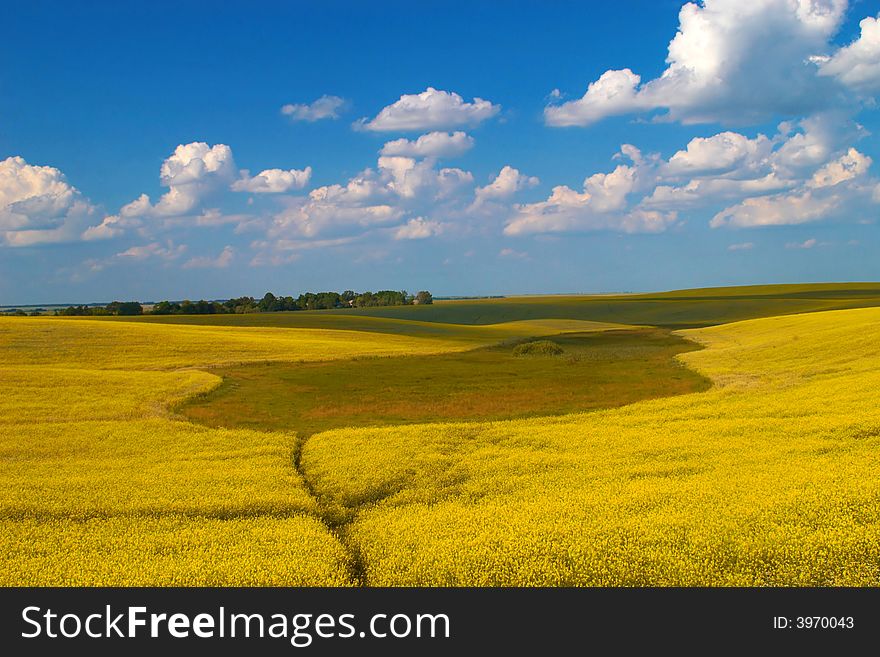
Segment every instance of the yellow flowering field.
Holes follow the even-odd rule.
[[[168,406],[219,384],[218,376],[186,367],[253,360],[319,360],[328,358],[420,352],[464,347],[435,340],[335,331],[164,326],[41,318],[0,318],[0,556],[2,585],[216,584],[342,585],[351,583],[349,555],[321,520],[291,461],[295,436],[279,432],[209,429],[173,419]]]
[[[304,447],[303,468],[327,512],[347,522],[346,539],[360,556],[368,585],[877,585],[880,581],[880,309],[864,309],[762,319],[685,332],[708,347],[680,357],[718,383],[708,392],[636,403],[619,409],[558,417],[492,423],[446,424],[334,431],[313,436]]]
[[[428,337],[415,339],[407,336],[327,329],[289,329],[219,326],[166,325],[143,322],[122,322],[73,318],[0,318],[0,347],[4,365],[40,365],[86,369],[116,369],[131,370],[206,367],[227,364],[266,361],[310,361],[363,356],[432,353],[471,347],[468,343]]]
[[[351,586],[348,555],[320,520],[310,515],[297,514],[286,517],[267,516],[220,518],[165,515],[155,517],[122,515],[84,520],[28,518],[1,522],[0,546],[5,562],[0,578],[0,586]]]
[[[349,563],[343,548],[316,516],[314,503],[291,464],[292,436],[276,433],[212,430],[162,418],[132,420],[5,424],[0,429],[0,501],[0,558],[3,564],[0,585],[278,584],[282,585],[319,584],[340,585],[349,583]]]
[[[207,372],[191,370],[169,372],[163,371],[104,370],[43,366],[4,366],[0,367],[0,426],[7,424],[28,424],[32,427],[55,422],[73,422],[85,420],[112,420],[133,419],[166,414],[169,405],[184,400],[190,395],[206,392],[220,383],[220,378]]]
[[[476,337],[421,337],[334,330],[196,326],[40,318],[0,318],[0,585],[878,585],[880,574],[880,309],[859,309],[769,318],[682,332],[706,347],[679,357],[715,382],[710,391],[640,402],[611,410],[522,420],[340,429],[311,436],[303,447],[299,473],[294,466],[296,436],[291,432],[207,428],[183,421],[172,412],[178,402],[219,385],[219,376],[193,368],[241,362],[316,360],[458,350],[511,337],[615,327],[549,321],[518,326],[481,327]]]

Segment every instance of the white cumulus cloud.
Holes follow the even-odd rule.
[[[68,183],[63,173],[58,168],[28,164],[22,157],[10,157],[0,162],[0,244],[8,246],[31,246],[40,244],[78,240],[97,210],[77,189]]]
[[[872,163],[872,159],[851,147],[847,152],[836,159],[826,164],[816,171],[807,183],[807,187],[818,188],[831,187],[839,184],[865,175]]]
[[[538,185],[541,181],[536,177],[523,174],[517,169],[506,164],[492,182],[485,186],[475,189],[474,208],[488,201],[500,200],[509,198],[519,191]]]
[[[624,157],[633,161],[631,165],[619,165],[609,173],[595,173],[584,179],[582,193],[564,185],[554,187],[547,200],[534,203],[514,205],[503,232],[507,235],[520,235],[565,232],[610,231],[628,233],[660,233],[677,221],[677,211],[663,211],[635,206],[630,200],[643,192],[646,185],[652,184],[656,165],[653,158],[645,159],[637,148],[626,144],[616,158]]]
[[[208,145],[202,141],[178,145],[173,152],[163,163],[160,169],[160,183],[169,189],[153,204],[148,194],[142,194],[136,199],[122,207],[117,214],[105,217],[100,225],[88,229],[82,237],[88,241],[116,237],[131,229],[143,227],[145,218],[159,218],[163,219],[181,217],[197,211],[204,199],[229,186],[238,176],[230,147],[224,144]]]
[[[436,159],[386,155],[379,157],[375,168],[366,168],[343,184],[335,184],[318,187],[305,196],[283,196],[279,199],[284,208],[270,216],[264,229],[266,239],[254,241],[253,245],[259,252],[252,262],[261,265],[275,265],[290,262],[290,252],[300,252],[312,244],[325,244],[329,247],[342,246],[371,235],[384,236],[396,241],[422,239],[462,228],[462,219],[473,192],[473,175],[468,171],[456,168],[438,167]]]
[[[207,196],[229,185],[238,175],[230,147],[224,144],[208,145],[202,141],[178,145],[175,150],[163,163],[160,170],[160,183],[169,189],[154,205],[147,194],[141,194],[137,199],[122,207],[118,215],[108,217],[96,232],[105,231],[110,232],[125,223],[124,219],[130,220],[143,217],[179,217],[197,210],[202,200]],[[136,223],[129,220],[128,224]]]
[[[558,185],[546,201],[510,207],[504,233],[511,235],[594,230],[612,230],[626,232],[659,232],[676,223],[681,213],[709,212],[710,226],[737,228],[797,224],[826,220],[845,220],[876,212],[878,182],[871,174],[872,159],[848,143],[865,135],[863,128],[836,112],[824,112],[795,123],[783,122],[774,136],[748,135],[730,131],[694,138],[665,161],[659,154],[643,155],[634,145],[624,145],[614,159],[629,159],[632,163],[619,165],[612,172],[588,175],[581,191]]]
[[[587,91],[582,98],[557,105],[550,106],[545,109],[545,119],[547,124],[556,127],[588,125],[608,116],[630,113],[636,110],[649,107],[639,97],[637,91],[641,78],[629,69],[605,71],[596,81],[589,84]]]
[[[874,183],[868,174],[872,159],[851,147],[837,157],[829,160],[804,179],[791,181],[790,190],[779,193],[749,197],[715,214],[710,223],[712,227],[742,227],[798,224],[857,213],[855,209],[869,202],[871,188]]]
[[[419,198],[438,201],[450,198],[464,187],[472,185],[473,177],[471,173],[458,168],[446,168],[436,169],[433,162],[429,160],[418,161],[412,158],[396,156],[392,157],[383,156],[378,159],[379,174],[387,180],[386,184],[388,189],[404,199],[415,199]]]
[[[299,121],[314,122],[325,119],[338,119],[340,112],[345,106],[345,100],[340,97],[332,95],[324,95],[311,103],[299,104],[285,104],[281,109],[281,113],[287,116],[292,120]]]
[[[661,232],[677,220],[676,213],[627,207],[626,197],[633,190],[636,180],[635,169],[626,165],[621,165],[609,174],[597,173],[584,180],[584,192],[578,192],[566,186],[556,186],[546,201],[514,206],[514,212],[504,228],[505,235],[518,235],[542,233],[606,230],[628,233],[651,232]]]
[[[831,56],[819,60],[820,74],[837,78],[844,84],[859,92],[873,94],[880,92],[880,16],[875,18],[867,17],[860,22],[860,37]]]
[[[415,140],[410,140],[403,138],[387,142],[380,151],[382,156],[400,156],[418,158],[448,158],[461,155],[471,149],[474,143],[474,139],[462,131],[451,133],[434,131],[421,136]]]
[[[428,238],[442,233],[444,229],[444,223],[426,219],[422,217],[417,217],[410,220],[405,224],[397,228],[394,232],[394,240],[415,240]]]
[[[312,239],[329,234],[344,234],[396,222],[403,214],[402,210],[394,206],[389,191],[368,172],[352,179],[344,186],[338,184],[320,187],[311,191],[307,197],[297,197],[286,200],[284,209],[274,215],[268,234],[271,239],[287,238]]]
[[[824,65],[825,76],[820,76],[816,56],[831,50],[830,40],[840,27],[847,5],[846,0],[705,0],[701,3],[687,3],[680,10],[678,32],[669,44],[666,68],[658,78],[643,82],[638,74],[626,68],[607,71],[589,86],[583,97],[568,102],[547,106],[544,120],[551,126],[587,125],[609,116],[665,109],[668,118],[686,123],[720,122],[734,124],[758,122],[776,114],[795,116],[813,112],[834,100],[832,77],[836,69],[832,59]],[[874,24],[863,25],[863,36],[850,55],[841,54],[842,59],[868,61],[874,50]],[[865,84],[873,85],[873,62],[864,64],[862,71],[854,74]]]
[[[264,170],[250,178],[248,170],[242,170],[240,179],[233,182],[230,188],[234,191],[256,193],[283,193],[295,189],[301,189],[307,185],[311,177],[312,171],[311,166],[301,170],[293,169],[287,170],[277,169],[270,169]]]
[[[399,100],[385,107],[372,120],[362,119],[354,126],[371,131],[404,131],[439,130],[468,125],[476,125],[498,114],[500,106],[478,97],[467,103],[459,94],[429,87],[423,93],[402,95]]]
[[[716,214],[709,223],[714,228],[725,226],[734,227],[748,227],[778,225],[795,225],[819,220],[826,217],[839,206],[841,199],[836,196],[818,196],[808,190],[779,195],[749,198]]]
[[[137,229],[143,234],[149,234],[155,227],[168,227],[185,219],[198,226],[213,226],[231,223],[239,224],[252,222],[254,218],[247,215],[225,215],[215,208],[205,208],[205,202],[229,191],[259,194],[279,194],[306,187],[311,177],[312,169],[266,169],[251,177],[248,170],[237,170],[231,148],[224,144],[210,145],[201,141],[178,145],[160,168],[160,183],[169,189],[154,204],[146,193],[120,208],[118,213],[105,217],[100,225],[87,228],[82,239],[95,240],[116,237],[130,230]],[[151,223],[147,219],[160,220]]]
[[[665,168],[665,173],[670,176],[697,176],[711,174],[716,176],[738,170],[740,176],[744,172],[754,173],[762,168],[773,148],[773,142],[762,134],[752,140],[741,134],[727,131],[705,138],[698,137],[691,140],[685,150],[678,151],[670,158]]]

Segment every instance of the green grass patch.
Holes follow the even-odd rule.
[[[373,358],[297,364],[263,364],[216,370],[225,380],[215,391],[187,403],[179,411],[190,419],[211,426],[291,430],[307,436],[327,429],[354,426],[376,426],[443,421],[492,420],[559,414],[619,406],[644,399],[681,394],[709,388],[708,379],[680,365],[674,355],[700,347],[663,329],[646,328],[556,335],[551,342],[565,354],[551,358],[521,358],[514,354],[520,347],[548,342],[508,343],[444,355]]]

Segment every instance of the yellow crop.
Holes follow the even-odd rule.
[[[762,319],[684,332],[707,347],[681,358],[717,383],[709,392],[642,402],[612,410],[526,420],[338,430],[315,435],[306,444],[301,461],[310,489],[292,466],[293,434],[205,428],[177,420],[168,409],[176,402],[219,384],[218,376],[190,368],[259,360],[307,360],[467,349],[468,341],[311,329],[209,327],[50,318],[0,318],[0,585],[346,585],[360,569],[371,585],[877,585],[880,581],[880,308]],[[544,326],[487,328],[480,339],[521,331],[579,330],[548,322]],[[347,523],[336,534],[321,521],[328,518]]]
[[[322,329],[289,329],[244,327],[175,325],[66,318],[0,318],[0,345],[4,365],[43,365],[90,369],[115,369],[132,370],[194,367],[265,361],[311,361],[362,356],[430,353],[466,349],[468,345],[437,338],[414,338],[398,335]]]
[[[206,392],[220,383],[220,378],[212,374],[195,370],[175,372],[150,371],[92,370],[75,368],[4,366],[0,368],[0,424],[28,424],[33,429],[36,423],[42,424],[88,420],[132,419],[165,414],[167,406],[194,394]]]
[[[307,515],[240,517],[225,519],[167,515],[157,517],[121,515],[80,521],[58,518],[26,519],[0,522],[0,548],[5,563],[0,578],[1,586],[270,586],[349,585],[348,557],[338,542],[318,519]]]
[[[367,583],[374,585],[861,585],[880,584],[880,309],[865,309],[763,319],[686,332],[709,348],[684,355],[684,360],[720,383],[709,392],[643,402],[612,410],[560,417],[503,422],[338,430],[312,436],[302,457],[306,473],[325,505],[341,516],[358,510],[346,533],[364,561]]]
[[[319,360],[327,358],[437,351],[461,346],[436,340],[335,331],[192,327],[52,319],[0,319],[0,566],[0,585],[144,585],[148,584],[227,585],[341,585],[351,583],[349,558],[340,543],[316,516],[316,506],[292,465],[293,434],[209,429],[170,419],[167,407],[191,395],[209,390],[221,380],[211,373],[173,368],[257,360]]]

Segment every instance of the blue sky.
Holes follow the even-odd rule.
[[[880,128],[880,3],[837,0],[711,0],[684,6],[680,2],[280,3],[254,9],[253,3],[16,3],[0,26],[0,304],[108,301],[112,299],[206,298],[325,289],[427,288],[439,295],[638,291],[709,285],[879,279],[880,172],[876,133]]]

